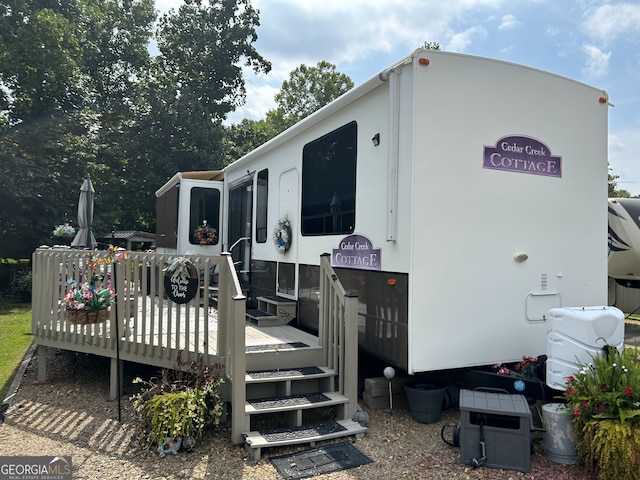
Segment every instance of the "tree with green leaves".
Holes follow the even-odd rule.
[[[265,118],[257,121],[244,119],[238,124],[229,126],[225,130],[225,152],[226,164],[234,161],[326,105],[354,87],[352,80],[345,74],[338,72],[335,65],[325,61],[320,61],[314,68],[303,64],[290,73],[289,79],[284,81],[280,90],[274,97],[277,104],[276,108],[268,111]]]
[[[630,198],[631,194],[627,190],[623,189],[618,189],[617,184],[619,176],[608,173],[608,198]]]
[[[422,47],[422,48],[432,50],[441,50],[440,44],[437,42],[429,42],[425,41]]]
[[[7,167],[0,183],[0,256],[28,255],[36,245],[50,241],[51,229],[66,218],[75,219],[80,184],[85,173],[90,173],[96,190],[94,231],[104,234],[114,228],[152,230],[155,217],[154,191],[178,170],[221,167],[222,119],[244,101],[245,93],[241,67],[243,62],[258,71],[268,71],[271,65],[254,50],[258,13],[247,0],[186,0],[180,8],[163,16],[157,26],[154,0],[11,0],[0,5],[0,162]],[[161,53],[152,59],[148,46],[154,32]]]
[[[345,74],[338,72],[335,65],[323,60],[315,66],[300,65],[290,73],[289,79],[284,81],[280,90],[275,96],[277,106],[275,110],[270,110],[267,114],[267,122],[274,124],[275,130],[282,131],[298,122],[321,108],[351,89],[354,85],[352,80]]]

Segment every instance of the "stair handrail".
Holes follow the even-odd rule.
[[[349,399],[346,408],[345,415],[351,419],[357,411],[358,361],[358,298],[357,294],[345,290],[330,262],[330,254],[326,253],[320,256],[320,290],[319,313],[319,328],[318,335],[319,343],[323,350],[323,358],[325,365],[336,370],[338,374],[338,392]]]
[[[248,430],[247,422],[244,412],[244,405],[246,401],[246,386],[245,379],[246,367],[245,334],[246,297],[242,292],[238,278],[236,274],[231,253],[223,251],[219,275],[219,303],[219,337],[219,345],[223,349],[226,362],[225,370],[230,381],[230,392],[232,409],[231,414],[232,440],[235,445],[245,442],[241,432]]]

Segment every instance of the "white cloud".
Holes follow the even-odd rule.
[[[621,3],[619,4],[607,4],[587,10],[583,17],[582,28],[586,34],[598,40],[606,45],[612,42],[619,37],[623,37],[629,39],[640,39],[640,4],[636,3]]]
[[[582,49],[587,58],[584,66],[582,72],[588,79],[592,80],[600,78],[607,74],[609,70],[609,60],[611,56],[611,52],[604,52],[594,45],[585,44]]]
[[[313,63],[325,59],[337,64],[350,63],[392,51],[401,47],[408,53],[422,45],[425,41],[446,44],[454,37],[467,34],[478,23],[473,14],[482,9],[492,10],[501,4],[501,0],[473,0],[438,2],[430,2],[427,6],[423,0],[335,0],[309,1],[289,0],[254,0],[254,4],[260,11],[261,25],[258,29],[258,48],[262,38],[269,49],[262,53],[274,62],[284,58],[294,59],[294,67],[302,63]]]
[[[475,26],[464,31],[453,34],[447,44],[445,50],[457,52],[463,52],[472,44],[475,39],[481,39],[486,37],[487,31],[483,27]]]
[[[508,30],[516,28],[521,25],[521,22],[517,20],[515,16],[511,14],[507,14],[502,17],[500,25],[498,27],[499,32],[503,30]]]
[[[611,169],[611,174],[618,176],[618,188],[629,191],[633,195],[640,195],[640,162],[638,162],[638,152],[640,152],[640,128],[635,128],[631,127],[609,134],[609,165]]]

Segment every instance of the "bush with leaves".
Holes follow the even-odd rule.
[[[174,369],[164,369],[160,378],[155,377],[148,380],[134,379],[134,383],[142,384],[143,388],[140,392],[131,397],[135,417],[138,422],[138,441],[143,448],[162,448],[168,438],[172,441],[189,437],[196,439],[200,438],[205,427],[219,425],[223,412],[223,403],[219,392],[221,367],[216,364],[206,366],[201,362],[192,362],[188,365],[183,365],[179,356]]]
[[[629,348],[619,351],[614,347],[606,345],[601,355],[593,356],[591,363],[579,365],[579,371],[574,375],[567,377],[566,387],[563,396],[574,413],[574,428],[577,452],[581,462],[596,473],[600,480],[618,479],[622,478],[635,480],[640,479],[640,351],[636,348]]]
[[[32,298],[32,271],[23,271],[18,273],[15,279],[11,284],[10,293],[19,301],[23,303],[27,303],[31,302]]]

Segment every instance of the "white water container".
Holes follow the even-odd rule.
[[[592,361],[593,357],[602,353],[602,348],[607,344],[622,350],[624,341],[624,314],[618,309],[614,307],[567,307],[549,309],[547,316],[548,321],[547,344],[546,383],[551,389],[564,390],[567,377],[575,374],[578,370],[578,364],[587,364]]]

